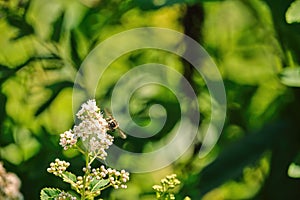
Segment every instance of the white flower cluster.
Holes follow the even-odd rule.
[[[73,146],[77,143],[77,138],[73,132],[72,130],[68,130],[70,131],[66,131],[62,134],[60,134],[60,142],[59,144],[65,149],[63,150],[67,150],[67,149],[72,147]]]
[[[97,156],[101,159],[105,159],[107,155],[106,151],[113,142],[113,136],[109,135],[107,132],[109,129],[108,123],[101,112],[99,107],[97,107],[95,100],[88,100],[87,102],[82,104],[80,109],[76,115],[82,122],[78,125],[74,126],[73,130],[67,131],[60,135],[60,144],[65,150],[71,147],[77,143],[77,139],[81,138],[84,143],[88,148],[89,152]]]
[[[6,172],[5,168],[3,166],[2,162],[0,162],[0,199],[9,200],[22,200],[23,198],[22,194],[19,191],[21,185],[21,181],[19,179],[14,173]]]

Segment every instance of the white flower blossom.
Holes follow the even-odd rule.
[[[111,146],[113,142],[113,137],[111,135],[107,134],[105,136],[104,134],[102,138],[98,138],[92,137],[89,141],[89,149],[93,154],[98,155],[99,158],[104,160],[106,158],[107,154],[105,150],[109,148],[110,144]]]
[[[2,162],[0,162],[0,199],[9,200],[23,200],[23,196],[19,191],[21,185],[21,181],[20,180],[17,176],[16,174],[10,172],[6,172],[6,170],[4,167]]]
[[[106,135],[107,129],[108,131],[107,126],[108,126],[106,120],[101,116],[103,115],[98,115],[97,118],[87,118],[82,121],[79,125],[75,126],[74,127],[74,133],[76,136],[77,137],[82,138],[83,142],[84,141],[91,136],[96,136],[101,139],[102,135]]]
[[[76,115],[81,121],[79,124],[74,126],[73,130],[66,131],[61,135],[60,144],[65,150],[71,147],[76,144],[77,140],[80,139],[86,144],[88,151],[92,153],[93,155],[97,156],[101,159],[105,159],[107,155],[106,151],[113,142],[113,136],[109,135],[107,132],[109,129],[108,123],[101,112],[99,107],[97,107],[95,100],[88,100],[87,102],[82,104],[80,109]]]
[[[67,149],[72,147],[73,146],[77,143],[77,138],[75,134],[74,134],[72,130],[67,130],[69,131],[66,131],[62,134],[60,134],[60,142],[59,144],[65,149],[63,150],[67,150]]]
[[[76,116],[80,119],[83,120],[90,117],[93,118],[99,114],[100,108],[96,106],[96,102],[93,98],[93,100],[88,100],[85,104],[84,102],[81,106],[81,109],[77,112]]]

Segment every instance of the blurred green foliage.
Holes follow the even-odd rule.
[[[76,74],[84,59],[97,44],[114,34],[131,28],[150,26],[170,28],[185,33],[201,43],[213,58],[222,74],[227,93],[227,119],[220,139],[214,149],[204,159],[197,156],[201,145],[201,129],[193,147],[173,165],[153,173],[133,175],[126,191],[107,191],[102,197],[112,199],[153,199],[154,194],[150,187],[168,173],[176,173],[184,184],[176,198],[182,199],[186,196],[196,199],[215,200],[220,199],[294,199],[300,195],[299,165],[300,134],[299,130],[300,100],[300,42],[299,1],[285,0],[242,0],[238,1],[230,0],[217,1],[201,0],[155,0],[151,1],[133,0],[13,0],[9,1],[1,0],[0,5],[0,84],[0,157],[7,169],[16,173],[22,179],[22,189],[25,199],[38,199],[40,189],[46,186],[68,188],[46,172],[49,163],[57,157],[72,157],[72,172],[81,169],[82,157],[71,151],[63,152],[58,145],[58,135],[73,126],[72,109],[72,90]],[[168,65],[185,75],[197,93],[200,105],[201,127],[205,127],[210,119],[210,103],[209,93],[202,78],[191,68],[179,58],[169,53],[155,50],[144,50],[124,55],[112,64],[105,73],[96,97],[104,107],[108,106],[113,86],[121,75],[137,65],[150,62]],[[164,88],[155,86],[146,92],[138,92],[133,96],[130,106],[133,120],[142,125],[149,123],[149,106],[158,103],[164,106],[168,115],[167,122],[161,131],[152,138],[146,140],[129,137],[126,142],[117,141],[118,145],[134,152],[146,151],[165,137],[180,120],[180,109],[175,97]]]

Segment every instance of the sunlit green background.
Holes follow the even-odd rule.
[[[154,192],[151,187],[167,174],[176,173],[182,182],[176,197],[180,199],[188,195],[193,199],[217,200],[230,199],[296,199],[300,197],[300,134],[299,130],[300,114],[300,67],[300,1],[284,0],[152,0],[19,0],[1,1],[0,6],[0,138],[0,157],[8,171],[15,172],[22,181],[21,191],[27,200],[39,199],[39,192],[44,187],[58,187],[68,190],[68,186],[52,175],[46,172],[49,163],[57,157],[71,162],[70,170],[79,173],[83,165],[83,159],[78,153],[71,151],[64,152],[58,145],[59,134],[71,128],[74,123],[72,108],[72,89],[76,74],[83,60],[100,42],[117,33],[137,27],[162,27],[172,29],[188,35],[200,43],[210,55],[218,67],[223,78],[227,97],[227,116],[225,125],[218,143],[210,153],[202,159],[197,155],[201,145],[201,129],[192,147],[178,160],[170,166],[158,171],[142,174],[132,174],[127,190],[108,190],[102,194],[102,198],[114,200],[155,199]],[[209,122],[211,111],[210,95],[204,82],[200,75],[179,57],[173,54],[156,50],[140,50],[122,56],[107,69],[99,84],[102,88],[97,91],[96,98],[101,107],[108,107],[114,85],[123,74],[136,66],[147,63],[158,63],[173,67],[187,78],[194,88],[199,100],[201,120],[203,128]],[[165,88],[154,86],[136,92],[130,102],[131,113],[136,123],[143,125],[149,124],[149,109],[152,104],[158,103],[164,106],[168,115],[167,123],[157,135],[148,139],[137,139],[131,136],[125,141],[117,140],[117,144],[133,152],[143,152],[151,150],[152,146],[164,140],[168,134],[180,121],[180,112],[178,103],[174,95]],[[181,43],[166,37],[167,42]]]

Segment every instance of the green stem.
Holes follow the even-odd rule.
[[[75,146],[79,152],[80,152],[84,155],[87,153],[77,145],[75,143]]]
[[[101,188],[100,187],[100,191],[102,191],[110,187],[111,186],[113,185],[110,183],[109,184]],[[97,194],[96,190],[95,192],[92,192],[91,195],[93,196]]]
[[[287,55],[288,63],[289,67],[295,67],[294,61],[293,58],[291,51],[287,51],[286,53]]]
[[[69,177],[64,174],[59,174],[61,175],[57,175],[65,181],[63,182],[66,182],[70,184],[72,188],[75,188],[77,193],[81,194],[80,190],[79,190],[77,186],[76,188],[76,183],[69,178]]]
[[[111,183],[107,185],[102,188],[101,187],[101,191],[106,189],[111,186],[113,185]]]
[[[90,172],[89,165],[89,154],[87,153],[85,153],[86,169],[85,173],[83,177],[83,186],[84,186],[82,190],[81,199],[81,200],[85,200],[86,198],[86,179],[88,176]]]
[[[97,157],[97,155],[96,155],[90,160],[89,165],[91,165],[91,164]]]

